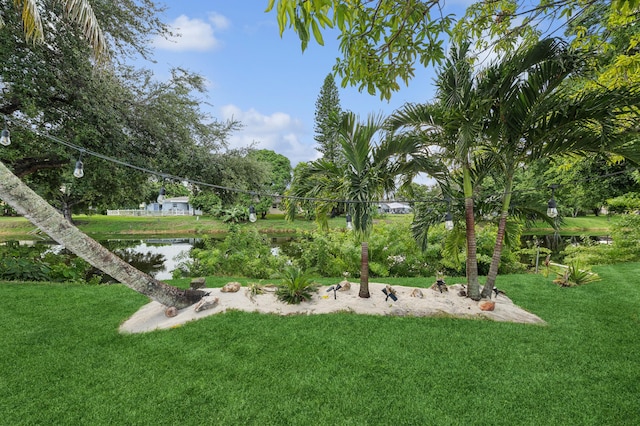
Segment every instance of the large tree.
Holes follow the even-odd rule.
[[[336,163],[341,162],[340,151],[340,147],[337,138],[337,130],[332,125],[336,122],[332,118],[333,115],[340,115],[342,112],[340,105],[339,93],[332,74],[328,74],[325,78],[315,105],[316,109],[315,114],[315,133],[314,138],[318,145],[316,149],[321,153],[323,158],[329,161]]]
[[[83,24],[79,27],[67,26],[63,17],[70,11],[61,9],[61,2],[51,0],[46,2],[14,2],[23,7],[18,16],[10,3],[3,3],[3,49],[7,52],[7,48],[12,42],[15,47],[4,64],[2,78],[4,90],[2,109],[5,114],[16,114],[18,119],[24,121],[25,141],[41,141],[42,146],[51,147],[51,141],[63,140],[49,138],[49,131],[68,136],[74,129],[77,109],[72,104],[91,103],[93,94],[85,91],[96,79],[72,79],[91,69],[90,52],[85,36],[77,32],[98,26],[95,13],[88,13],[88,2],[81,2],[85,12],[76,17]],[[0,198],[65,247],[129,287],[164,304],[181,308],[193,303],[203,296],[204,292],[180,290],[164,284],[135,269],[83,234],[11,172],[4,164],[0,163]],[[145,23],[140,20],[157,9],[147,10],[128,0],[121,3],[99,3],[103,17],[118,18],[104,20],[117,50],[131,48],[140,52],[145,52],[143,39],[155,30],[161,30],[154,18]],[[27,33],[34,27],[33,39],[44,41],[30,46],[16,31],[24,21]],[[21,171],[26,174],[46,161],[35,160],[22,163]],[[91,118],[84,126],[77,125],[78,134],[91,139]],[[115,128],[108,126],[92,128],[93,135],[112,134]],[[103,61],[104,73],[97,73],[95,78],[107,78],[112,75],[110,68]],[[126,122],[117,122],[117,129],[127,135]],[[106,150],[120,145],[107,143],[100,146]],[[88,37],[94,50],[100,41]],[[10,156],[17,163],[18,155],[15,150]],[[42,31],[50,27],[65,30],[57,31]],[[31,148],[30,153],[38,154],[40,150]],[[34,129],[38,131],[36,136],[28,134]],[[42,129],[46,129],[47,135],[40,137]],[[43,107],[43,102],[48,103],[49,109]],[[64,158],[58,165],[70,160]],[[72,6],[79,2],[66,2]],[[135,146],[130,155],[135,156]],[[20,131],[13,136],[21,136]]]
[[[342,86],[353,85],[372,94],[379,93],[381,98],[388,99],[400,88],[400,81],[406,84],[414,77],[416,66],[438,65],[445,56],[445,42],[449,35],[454,35],[456,44],[473,38],[482,49],[492,48],[509,51],[523,40],[536,40],[542,32],[560,29],[597,1],[563,0],[524,2],[512,0],[479,1],[469,4],[465,19],[456,19],[451,15],[444,15],[440,1],[409,0],[268,0],[266,12],[275,11],[281,35],[288,27],[298,34],[303,51],[313,38],[319,44],[324,44],[323,32],[328,32],[329,28],[337,29],[341,56],[337,60],[333,70],[342,78]],[[623,16],[632,22],[637,21],[637,0],[615,0],[605,5],[614,15]]]

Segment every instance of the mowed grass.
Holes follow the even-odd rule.
[[[94,215],[75,215],[74,219],[78,227],[84,232],[97,239],[103,239],[134,236],[139,238],[220,235],[228,231],[229,225],[218,219],[202,216],[131,217]],[[618,219],[614,216],[586,216],[573,218],[563,218],[560,228],[560,235],[608,235],[612,224]],[[302,232],[315,230],[319,227],[315,222],[300,218],[294,221],[286,221],[283,215],[273,214],[254,223],[244,223],[239,226],[253,227],[264,233],[275,235],[291,235]],[[26,219],[13,217],[0,217],[0,240],[21,239],[33,239],[35,235],[46,237]],[[410,224],[414,215],[388,215],[375,219],[374,223],[381,222]],[[555,231],[545,223],[540,221],[535,223],[531,228],[525,230],[525,234],[547,234]],[[344,216],[329,219],[329,228],[344,228],[346,224]]]
[[[135,335],[120,335],[117,326],[145,304],[147,299],[125,287],[22,283],[0,283],[2,333],[0,337],[0,407],[1,424],[180,425],[226,424],[295,425],[637,425],[640,408],[640,264],[634,263],[596,268],[603,281],[576,288],[560,288],[551,283],[551,277],[524,275],[498,277],[498,285],[519,305],[547,320],[548,325],[542,326],[447,318],[384,317],[349,314],[282,316],[235,312],[208,317],[178,328]],[[394,285],[429,286],[433,279],[395,279]]]
[[[560,220],[559,231],[561,235],[573,236],[582,235],[602,236],[610,234],[611,226],[619,219],[614,215],[609,216],[605,215],[600,216],[564,217]],[[545,222],[541,221],[536,221],[530,228],[525,230],[525,234],[542,234],[546,233],[550,234],[554,233],[554,229]]]
[[[225,234],[229,228],[229,224],[219,219],[203,216],[128,217],[123,216],[85,215],[75,215],[74,220],[79,229],[96,239],[103,239],[121,236],[153,237],[160,236],[166,237],[179,236],[200,236]],[[254,223],[243,223],[239,226],[256,228],[260,232],[275,235],[291,235],[299,232],[316,230],[318,226],[315,222],[303,219],[288,221],[281,215],[268,215],[266,219],[260,219]],[[19,239],[33,239],[35,235],[47,237],[27,220],[20,217],[0,217],[0,240]],[[329,220],[329,227],[334,228],[344,228],[346,224],[344,217],[337,217]],[[394,215],[384,220],[406,221],[410,215]]]

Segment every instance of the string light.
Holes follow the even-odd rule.
[[[402,202],[411,204],[418,203],[437,203],[444,202],[451,203],[452,198],[431,197],[418,199],[400,200],[351,200],[334,198],[312,197],[306,197],[253,191],[213,184],[205,182],[167,174],[131,164],[73,144],[65,141],[47,133],[41,132],[26,125],[18,123],[24,128],[29,130],[38,135],[75,150],[80,151],[80,159],[85,154],[116,164],[155,176],[159,176],[164,180],[166,179],[185,182],[198,186],[255,196],[287,199],[295,201],[321,202],[350,204],[348,203],[375,204],[397,202]],[[633,167],[633,169],[605,174],[597,177],[599,179],[614,176],[638,169]],[[532,192],[539,192],[538,188],[512,190],[510,194]],[[159,192],[158,199],[158,203],[162,203],[166,191],[163,185]],[[552,198],[548,204],[555,203],[555,199],[553,199],[553,191],[558,188],[565,185],[554,184],[549,186],[552,190]],[[5,128],[0,135],[4,138],[6,133],[6,138],[9,139],[9,132],[6,126],[6,118],[5,121]],[[595,176],[575,181],[572,183],[587,181],[595,179]],[[4,139],[0,139],[3,145],[7,146],[10,142],[5,145]],[[445,228],[447,225],[447,216],[445,216]],[[347,216],[351,219],[350,215]]]
[[[445,229],[449,231],[453,230],[454,226],[453,217],[450,211],[447,211],[446,215],[445,213]]]
[[[84,151],[85,150],[80,150],[80,154],[79,158],[76,162],[75,168],[73,174],[76,178],[82,178],[84,175],[83,165],[82,158]]]
[[[4,146],[9,146],[11,143],[10,137],[10,133],[7,126],[7,121],[5,116],[4,123],[4,129],[1,131],[0,136],[0,144]]]
[[[166,190],[164,186],[162,186],[159,191],[159,193],[157,199],[157,203],[160,204],[160,209],[162,205],[166,194]]]
[[[445,215],[445,228],[448,232],[449,231],[453,230],[454,226],[453,217],[450,210],[451,204],[451,199],[448,197],[446,197],[445,200],[447,203],[447,212]]]
[[[555,190],[558,186],[557,184],[553,184],[548,187],[552,190],[552,193],[551,198],[548,202],[547,214],[550,218],[554,218],[558,216],[557,206],[556,202],[554,198],[554,194]]]

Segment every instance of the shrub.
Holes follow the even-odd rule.
[[[254,278],[271,278],[283,267],[288,260],[285,255],[274,255],[271,250],[270,242],[254,228],[241,228],[237,226],[232,226],[226,238],[222,241],[208,238],[204,240],[204,248],[195,248],[191,250],[190,255],[191,259],[180,262],[178,266],[179,274],[186,276],[200,276],[215,275],[244,276]]]
[[[22,246],[16,241],[10,241],[0,246],[0,279],[15,281],[42,281],[65,282],[75,282],[96,281],[93,269],[88,263],[67,250],[51,251],[48,245],[40,244],[33,246]]]
[[[276,296],[281,300],[289,304],[298,304],[303,301],[307,301],[311,299],[312,295],[317,289],[317,285],[312,280],[309,275],[300,268],[295,266],[289,265],[283,269],[281,276],[282,276],[282,284],[277,287]]]
[[[557,272],[557,278],[552,282],[564,287],[573,287],[599,281],[600,277],[596,274],[585,268],[581,268],[577,263],[571,263],[565,268],[561,268],[561,270]]]
[[[590,243],[588,239],[584,244],[567,246],[564,251],[564,262],[569,263],[577,263],[587,265],[595,265],[619,263],[636,261],[640,260],[640,215],[630,214],[621,216],[612,226],[612,244],[604,244]]]
[[[323,276],[339,276],[346,271],[357,277],[360,270],[360,245],[356,243],[349,232],[334,230],[325,233],[317,232],[306,233],[300,238],[283,247],[282,253],[296,260],[297,264],[304,269],[313,269]]]

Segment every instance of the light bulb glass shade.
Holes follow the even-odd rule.
[[[76,178],[82,178],[84,175],[83,166],[83,162],[79,160],[76,163],[75,168],[73,174]]]
[[[553,199],[550,199],[548,203],[547,216],[551,218],[555,218],[558,214],[556,201],[552,198]]]
[[[5,128],[5,129],[2,130],[0,134],[0,144],[4,146],[9,146],[11,142],[10,138],[10,134],[9,130]]]
[[[449,231],[452,230],[453,230],[454,226],[453,218],[451,213],[449,211],[445,216],[445,229]]]
[[[353,229],[352,220],[352,218],[350,214],[347,214],[346,217],[346,228],[349,230]]]
[[[256,222],[257,218],[255,208],[252,204],[249,208],[249,221],[253,223]]]
[[[159,194],[157,198],[157,202],[160,204],[162,204],[164,200],[164,197],[166,193],[166,191],[164,187],[161,187],[160,191],[159,189]]]

